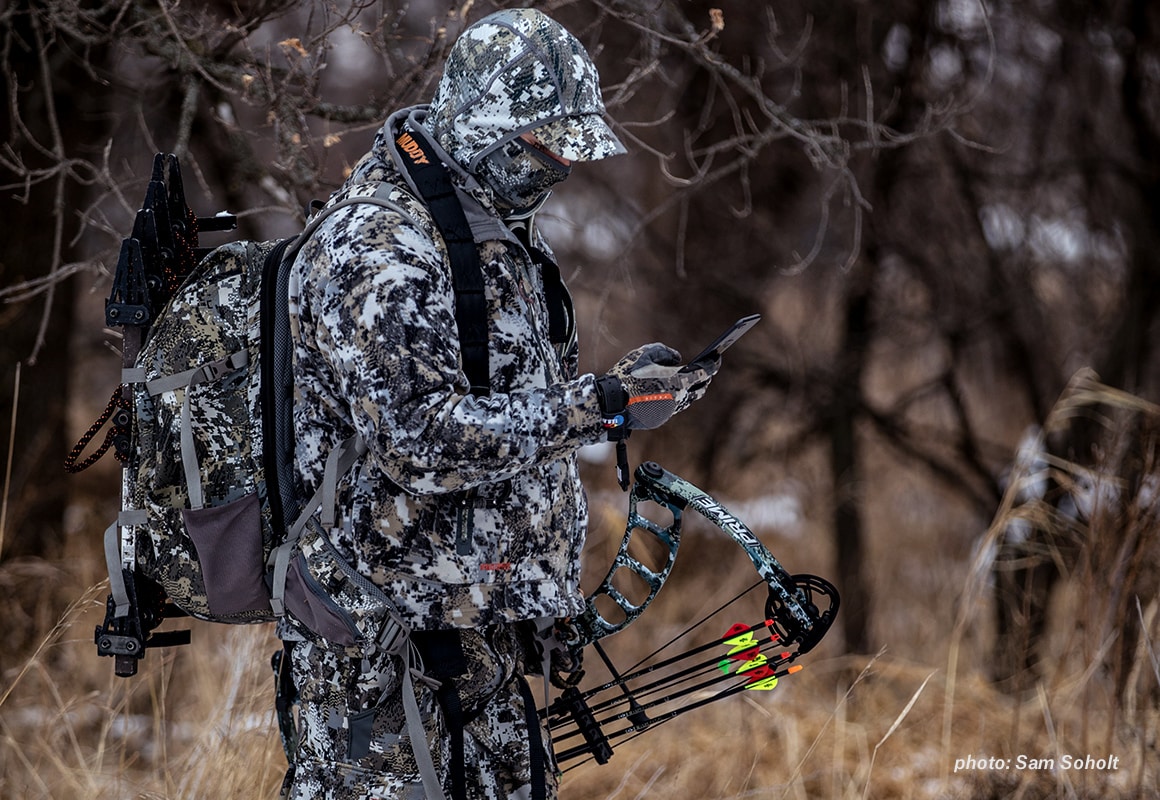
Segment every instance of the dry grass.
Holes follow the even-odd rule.
[[[1106,739],[1084,733],[1102,727],[1102,712],[1075,699],[1093,677],[1074,673],[1020,701],[1001,695],[976,675],[959,675],[952,689],[945,669],[880,656],[818,659],[763,698],[744,696],[691,714],[620,747],[608,765],[584,764],[566,773],[562,795],[572,800],[657,797],[721,798],[1150,797],[1157,778],[1157,717],[1153,708]],[[270,709],[270,681],[264,662],[275,645],[265,629],[224,629],[201,626],[195,631],[198,647],[149,656],[140,675],[129,681],[112,678],[108,662],[97,662],[85,633],[97,617],[96,601],[105,589],[98,584],[73,608],[14,677],[5,676],[6,694],[0,707],[1,795],[6,798],[200,798],[276,796],[284,764]],[[956,761],[967,756],[1057,758],[1066,753],[1120,756],[1117,771],[955,770]]]
[[[1029,690],[1017,696],[999,693],[987,679],[991,626],[990,560],[998,532],[1020,506],[1011,499],[972,557],[901,526],[875,539],[875,564],[885,561],[884,552],[905,550],[915,567],[888,574],[890,601],[883,603],[877,628],[886,648],[875,656],[842,655],[839,641],[827,642],[803,660],[806,670],[783,680],[774,692],[747,694],[701,709],[618,747],[609,765],[583,764],[565,773],[561,796],[573,800],[667,797],[723,800],[737,798],[1142,798],[1159,796],[1160,668],[1156,596],[1141,595],[1125,607],[1143,634],[1129,657],[1124,692],[1117,696],[1110,658],[1122,620],[1092,619],[1098,571],[1076,566],[1052,598],[1052,625],[1044,640],[1041,664],[1049,666]],[[269,655],[278,646],[269,629],[194,624],[194,646],[149,654],[137,678],[114,679],[110,660],[96,658],[90,634],[103,613],[102,565],[90,512],[78,512],[72,548],[51,565],[7,563],[0,568],[4,615],[36,631],[28,646],[0,656],[0,798],[178,798],[275,797],[285,765],[273,720]],[[712,606],[723,572],[684,571],[625,642],[610,641],[615,654],[627,659],[701,608]],[[827,574],[825,546],[798,532],[795,537],[763,531],[771,547],[792,569]],[[1118,757],[1118,769],[1061,769],[1064,756]],[[624,523],[620,497],[593,508],[602,528]],[[693,554],[712,552],[707,533],[694,531],[686,545]],[[1055,769],[1018,768],[1018,758],[1054,760]],[[996,759],[1002,767],[960,768],[966,758]],[[610,541],[593,536],[594,560],[603,560]],[[1076,565],[1093,563],[1081,554],[1061,552]]]

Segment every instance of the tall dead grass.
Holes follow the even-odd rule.
[[[1121,727],[1108,738],[1091,739],[1085,732],[1101,726],[1107,710],[1076,702],[1076,689],[1093,680],[1086,672],[1074,673],[1022,700],[999,694],[977,674],[959,675],[952,685],[944,667],[904,662],[882,653],[875,657],[847,656],[818,660],[762,698],[747,695],[703,709],[618,747],[609,765],[584,764],[565,773],[561,796],[574,800],[661,798],[739,798],[1154,797],[1157,778],[1156,710],[1138,715],[1136,728]],[[113,678],[108,664],[95,662],[87,636],[78,636],[96,617],[95,601],[105,588],[96,584],[14,677],[5,676],[6,692],[0,710],[0,796],[7,798],[180,798],[275,797],[285,765],[272,719],[267,657],[274,644],[263,629],[197,629],[196,647],[148,657],[139,676],[128,681]],[[1061,770],[1062,755],[1118,757],[1117,769]],[[967,757],[1005,761],[1003,768],[955,768]],[[1015,768],[1018,757],[1056,760],[1056,769]],[[89,673],[76,682],[73,669]]]
[[[583,763],[565,772],[561,795],[569,800],[640,800],[651,797],[739,800],[743,798],[1147,798],[1160,796],[1160,719],[1156,700],[1160,684],[1156,596],[1139,596],[1124,605],[1141,630],[1122,682],[1133,691],[1120,694],[1108,658],[1119,638],[1106,604],[1092,602],[1098,592],[1107,593],[1081,550],[1059,554],[1075,564],[1052,598],[1052,628],[1042,644],[1041,663],[1048,666],[1029,691],[1016,695],[999,693],[989,681],[992,561],[996,534],[1019,506],[1006,502],[971,561],[903,530],[880,534],[876,547],[906,552],[916,567],[892,577],[900,601],[880,626],[885,647],[873,656],[842,654],[839,641],[828,641],[802,660],[806,668],[769,692],[745,694],[692,713],[617,747],[610,764]],[[96,526],[82,513],[67,549],[55,563],[0,565],[3,618],[18,617],[40,628],[33,645],[0,658],[0,798],[172,799],[276,796],[285,766],[273,716],[269,656],[277,646],[269,627],[194,626],[194,646],[149,653],[135,679],[113,678],[111,661],[96,658],[91,632],[102,616],[105,592]],[[703,568],[683,570],[634,631],[609,641],[613,656],[630,661],[713,602],[729,569],[711,532],[691,527],[686,546]],[[792,570],[827,574],[825,545],[764,530],[771,547]],[[624,524],[620,498],[596,499],[593,516],[603,528]],[[1064,769],[1065,757],[1117,758],[1116,768]],[[592,536],[593,560],[603,564],[613,533]]]

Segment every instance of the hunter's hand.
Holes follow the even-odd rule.
[[[697,363],[682,371],[680,353],[658,342],[635,349],[627,354],[598,381],[602,410],[607,421],[606,427],[619,416],[623,418],[623,425],[631,430],[653,429],[662,426],[672,415],[680,412],[702,396],[720,365],[720,360]]]

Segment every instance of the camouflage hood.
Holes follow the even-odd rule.
[[[603,118],[604,111],[597,70],[580,42],[555,21],[535,9],[510,9],[491,14],[468,28],[454,44],[435,95],[427,123],[439,144],[465,169],[474,174],[481,159],[529,130],[553,153],[571,161],[591,161],[626,152]]]

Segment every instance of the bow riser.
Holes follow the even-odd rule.
[[[566,642],[569,646],[583,646],[622,630],[638,618],[658,594],[674,565],[680,542],[682,508],[674,504],[656,500],[668,508],[674,520],[669,526],[662,526],[643,516],[636,510],[641,499],[654,500],[635,489],[630,497],[630,506],[626,531],[609,571],[599,587],[588,596],[585,611],[571,623],[571,633]],[[645,531],[657,540],[665,549],[665,563],[657,570],[652,569],[630,554],[629,547],[637,531]],[[613,584],[622,569],[635,575],[648,586],[649,595],[638,603],[631,602]],[[623,619],[616,622],[608,621],[597,608],[596,601],[598,597],[605,597],[617,606]]]

